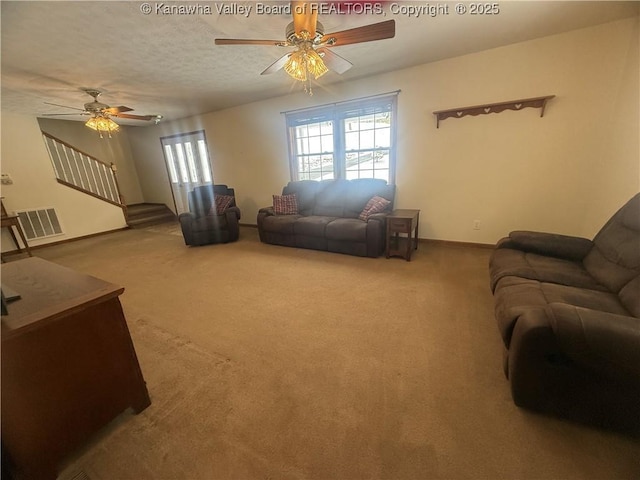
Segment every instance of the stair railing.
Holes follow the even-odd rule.
[[[114,163],[109,164],[79,150],[73,146],[45,132],[42,132],[46,147],[48,151],[58,183],[65,185],[122,208],[126,217],[126,207],[123,197],[120,192],[116,174],[116,167]]]

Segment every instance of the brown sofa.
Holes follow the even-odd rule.
[[[640,434],[640,193],[626,204],[606,223],[593,240],[547,233],[518,231],[499,241],[490,260],[490,280],[495,302],[495,315],[505,348],[505,372],[509,380],[513,399],[518,406],[563,416],[575,420]]]
[[[385,249],[385,218],[388,212],[392,211],[395,192],[395,186],[378,179],[356,179],[358,180],[292,181],[283,188],[282,195],[296,194],[299,213],[287,215],[277,215],[273,206],[262,208],[258,211],[257,222],[260,240],[265,243],[295,247],[313,249],[359,256],[379,257]],[[372,214],[366,221],[357,218],[370,199],[375,196],[383,197],[390,202],[384,212]]]

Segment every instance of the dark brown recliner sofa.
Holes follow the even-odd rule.
[[[257,222],[260,240],[265,243],[333,252],[360,256],[379,257],[385,249],[386,227],[385,218],[388,212],[392,211],[395,192],[395,186],[378,179],[355,179],[357,180],[291,181],[283,188],[282,195],[296,194],[298,206],[298,215],[276,215],[273,206],[262,208],[258,211]],[[390,203],[384,212],[372,214],[365,222],[358,217],[368,202],[374,195],[387,199]]]
[[[199,246],[210,244],[234,242],[239,239],[239,221],[241,217],[240,209],[236,206],[234,189],[222,184],[198,186],[188,193],[189,212],[179,214],[179,220],[184,240],[186,245]],[[227,196],[232,197],[231,203],[219,215],[215,209],[215,196]]]
[[[490,280],[495,302],[495,315],[505,348],[505,372],[509,380],[513,399],[518,406],[562,416],[570,419],[640,435],[640,194],[637,194],[612,217],[592,240],[548,233],[516,231],[498,242],[490,260]]]

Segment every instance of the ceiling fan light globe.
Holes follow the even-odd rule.
[[[304,52],[300,51],[296,51],[291,54],[289,58],[283,67],[286,73],[296,80],[301,81],[307,81],[307,75],[306,60]]]
[[[110,134],[112,132],[117,132],[119,129],[119,125],[109,118],[102,116],[92,116],[84,125],[100,133],[105,132]]]
[[[312,75],[317,79],[328,72],[328,69],[324,63],[320,55],[314,50],[310,49],[307,53],[307,68]]]

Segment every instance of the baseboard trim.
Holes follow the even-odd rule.
[[[71,238],[58,241],[35,246],[29,245],[31,251],[36,250],[48,247],[72,242],[112,233],[132,229],[128,226],[123,227],[115,229],[81,236]],[[17,254],[26,253],[26,251],[23,247],[22,252],[17,249],[1,252],[1,256]]]
[[[472,242],[467,242],[444,240],[434,239],[418,238],[418,243],[441,245],[445,246],[462,247],[468,247],[489,249],[493,249],[495,246],[495,244],[480,243]]]

